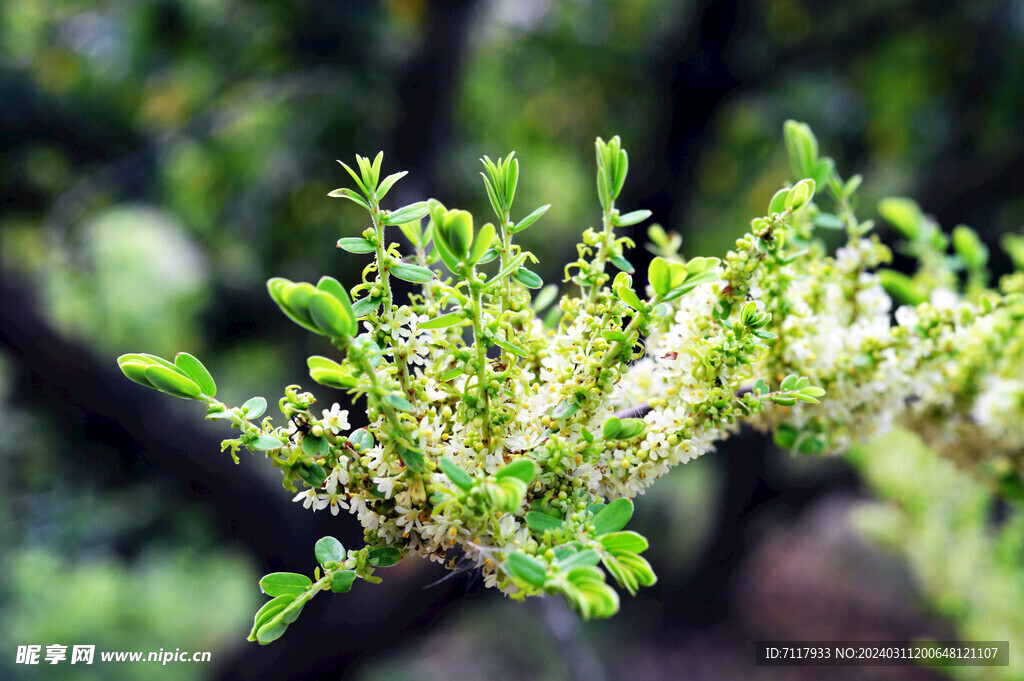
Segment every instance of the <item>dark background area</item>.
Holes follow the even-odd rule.
[[[624,603],[613,621],[583,624],[552,599],[520,605],[484,590],[466,573],[427,587],[444,574],[435,566],[410,560],[344,596],[317,598],[283,639],[264,649],[244,642],[263,572],[312,570],[315,539],[329,533],[354,546],[362,536],[355,519],[302,510],[257,455],[236,466],[218,449],[223,433],[195,408],[126,382],[113,359],[124,352],[194,353],[212,369],[229,404],[260,393],[272,403],[289,383],[309,384],[304,359],[321,348],[281,315],[264,291],[270,276],[309,280],[329,273],[353,286],[365,261],[334,248],[337,238],[364,230],[358,210],[325,194],[349,180],[335,160],[385,151],[385,172],[411,171],[389,196],[394,207],[430,196],[487,215],[477,158],[516,152],[522,166],[515,218],[551,202],[542,226],[522,234],[546,282],[558,282],[581,231],[599,220],[592,165],[594,137],[621,134],[631,162],[621,206],[653,210],[653,220],[683,234],[686,255],[722,255],[789,177],[780,130],[787,117],[809,122],[844,176],[865,175],[861,213],[868,218],[883,195],[911,195],[947,229],[965,222],[991,247],[996,274],[1010,268],[997,246],[1001,235],[1019,230],[1024,214],[1024,4],[1009,1],[832,3],[823,1],[357,0],[60,1],[8,0],[0,11],[0,525],[0,678],[127,678],[119,666],[31,668],[13,664],[17,644],[92,643],[105,650],[212,649],[215,663],[131,669],[132,678],[230,678],[787,679],[820,678],[819,670],[753,669],[753,640],[890,639],[979,634],[978,622],[998,622],[1020,633],[1022,622],[985,609],[1024,600],[1014,557],[935,577],[953,532],[986,527],[989,496],[927,458],[889,471],[854,461],[793,458],[751,432],[666,477],[638,502],[638,528],[650,537],[659,584]],[[976,513],[943,529],[926,506],[897,519],[903,476],[947,487]],[[833,679],[932,679],[938,674],[916,669],[829,670]],[[892,499],[879,513],[860,513],[870,499]],[[901,451],[914,446],[894,438],[876,447]],[[325,408],[346,396],[319,388]],[[958,594],[962,584],[975,584],[980,596]],[[891,553],[864,536],[890,540]]]

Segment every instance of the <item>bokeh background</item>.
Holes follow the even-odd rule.
[[[656,221],[683,234],[686,255],[721,255],[789,177],[780,130],[787,117],[809,122],[844,176],[864,174],[863,216],[885,195],[911,195],[946,228],[967,222],[991,247],[996,275],[1010,268],[997,243],[1024,221],[1024,3],[1007,0],[829,2],[825,0],[50,0],[6,0],[0,7],[0,567],[0,679],[587,679],[821,679],[821,669],[755,669],[754,640],[905,639],[920,636],[1024,642],[1024,521],[985,485],[950,467],[898,432],[842,459],[795,458],[750,432],[660,481],[638,504],[637,527],[652,539],[651,561],[661,578],[608,622],[580,623],[555,599],[518,604],[482,589],[471,573],[451,576],[419,560],[387,570],[385,583],[315,600],[283,639],[264,649],[244,641],[259,598],[258,577],[271,570],[312,571],[312,542],[326,533],[358,546],[356,521],[302,510],[257,455],[235,465],[217,449],[223,433],[194,407],[130,384],[113,363],[119,353],[191,351],[210,366],[228,403],[263,394],[272,401],[288,383],[309,383],[303,359],[320,347],[274,308],[263,284],[272,275],[307,281],[328,273],[354,285],[363,262],[333,245],[364,228],[357,208],[325,196],[349,180],[335,160],[385,150],[385,169],[412,171],[392,193],[395,206],[427,197],[488,214],[477,158],[516,152],[521,161],[520,217],[540,203],[554,204],[541,225],[522,234],[546,281],[557,282],[581,231],[599,219],[593,173],[593,137],[621,134],[632,162],[621,205],[652,210]],[[94,643],[99,650],[211,650],[213,663],[25,667],[14,663],[16,646]],[[941,679],[939,672],[908,668],[829,669],[829,679]],[[1013,668],[960,668],[956,679],[1022,679]],[[346,396],[320,388],[325,406]]]

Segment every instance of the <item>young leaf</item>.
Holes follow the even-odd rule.
[[[252,419],[258,418],[265,412],[267,405],[265,398],[261,397],[253,397],[245,402],[242,406],[242,410],[247,418]]]
[[[404,412],[415,412],[415,406],[402,396],[395,394],[388,394],[383,398],[385,402],[389,404],[394,408]]]
[[[571,398],[566,398],[557,404],[553,409],[550,416],[555,419],[567,419],[577,412],[580,406]]]
[[[633,502],[627,498],[618,498],[613,501],[593,517],[592,522],[595,534],[599,536],[612,532],[616,532],[623,529],[633,514]]]
[[[336,198],[345,198],[359,205],[369,212],[372,210],[370,206],[364,198],[350,189],[346,188],[341,188],[331,191],[328,195],[329,197]]]
[[[770,214],[774,214],[783,213],[786,208],[786,201],[789,197],[790,191],[789,189],[781,189],[773,195],[769,205],[768,212]]]
[[[473,239],[472,246],[467,258],[467,264],[474,265],[480,261],[490,247],[495,237],[495,229],[494,224],[487,222],[478,230]]]
[[[385,225],[394,226],[421,219],[428,214],[429,210],[426,201],[420,201],[388,213],[386,219],[382,220]]]
[[[535,210],[512,227],[509,230],[511,234],[515,234],[524,230],[533,224],[548,211],[552,204],[545,204]]]
[[[451,460],[447,458],[442,458],[439,463],[440,467],[447,477],[457,486],[465,491],[469,491],[474,485],[474,479]]]
[[[372,298],[368,296],[353,303],[352,308],[353,313],[357,319],[362,319],[379,308],[382,302],[382,298]]]
[[[404,447],[399,447],[399,456],[408,469],[414,472],[422,472],[425,468],[425,460],[423,454],[417,450],[411,449]]]
[[[424,330],[429,330],[445,328],[458,324],[466,320],[462,312],[458,311],[445,314],[435,318],[419,324],[419,329]]]
[[[334,338],[351,336],[355,334],[358,329],[354,314],[348,309],[334,296],[324,291],[317,291],[309,301],[309,312],[313,321],[319,329],[327,335]]]
[[[413,283],[425,284],[434,279],[434,273],[431,269],[422,266],[404,263],[397,263],[391,266],[391,273],[398,278]]]
[[[550,530],[554,530],[559,528],[563,525],[563,521],[545,513],[537,511],[528,511],[525,516],[526,523],[531,530],[540,533]]]
[[[655,257],[649,265],[648,274],[648,279],[651,286],[657,295],[664,297],[671,291],[671,275],[669,262],[662,257]]]
[[[546,570],[543,564],[531,557],[521,552],[514,552],[509,555],[503,566],[504,571],[511,576],[538,588],[543,588],[546,578]]]
[[[628,273],[635,273],[635,268],[629,261],[622,257],[614,255],[609,258],[609,261],[619,269]]]
[[[648,542],[643,536],[633,531],[619,531],[605,534],[601,536],[599,540],[606,550],[613,552],[630,552],[640,554],[648,548]]]
[[[524,267],[519,267],[513,274],[513,278],[528,288],[535,289],[540,289],[543,285],[543,281],[539,275]]]
[[[284,443],[277,438],[273,436],[265,434],[260,434],[255,438],[251,444],[251,448],[259,451],[272,450],[282,447]]]
[[[337,247],[354,254],[360,254],[375,253],[376,247],[370,241],[362,237],[346,237],[338,240]]]
[[[495,474],[495,478],[499,480],[506,478],[515,478],[520,480],[527,485],[533,480],[537,473],[537,467],[533,460],[528,458],[523,457],[515,460],[505,466]]]
[[[371,448],[374,443],[373,436],[363,427],[352,432],[349,436],[349,442],[356,446],[358,451],[365,451]]]
[[[631,226],[648,219],[652,214],[650,210],[638,210],[619,216],[615,223],[618,226]]]
[[[344,561],[346,557],[346,553],[344,547],[336,538],[329,536],[325,536],[316,542],[314,549],[316,559],[322,566],[330,562],[339,563]]]
[[[146,380],[155,388],[170,395],[186,399],[200,399],[202,395],[200,387],[192,380],[161,365],[152,365],[145,368],[144,372]]]
[[[321,436],[306,435],[302,441],[302,448],[305,453],[317,458],[321,457],[327,454],[330,449],[330,445],[326,438]]]
[[[204,365],[196,358],[190,354],[185,352],[179,352],[175,358],[175,364],[179,370],[199,386],[203,393],[210,397],[215,397],[217,389],[215,382],[211,375]]]
[[[357,575],[355,571],[351,570],[342,570],[333,574],[331,581],[331,590],[335,593],[347,593],[351,588]]]
[[[402,558],[402,553],[398,549],[391,547],[375,547],[368,550],[368,558],[370,563],[377,567],[389,567],[397,564]]]
[[[408,174],[408,171],[400,171],[402,172],[395,173],[388,176],[381,182],[377,189],[377,197],[378,201],[383,200],[383,199],[396,182]]]
[[[262,591],[268,595],[274,597],[285,595],[296,596],[301,594],[312,585],[312,581],[308,576],[296,573],[282,572],[267,574],[260,580],[259,585]]]

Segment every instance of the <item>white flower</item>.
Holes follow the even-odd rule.
[[[293,498],[294,502],[302,501],[304,508],[311,509],[315,512],[326,507],[329,501],[321,500],[317,493],[317,489],[310,488],[298,494]]]
[[[337,516],[340,509],[347,509],[348,505],[344,499],[341,493],[337,492],[336,488],[331,487],[323,494],[317,495],[317,503],[322,504],[319,508],[324,508],[330,505],[331,514]]]
[[[350,429],[350,425],[348,419],[348,410],[341,410],[339,403],[334,403],[330,410],[323,410],[323,424],[336,434]]]

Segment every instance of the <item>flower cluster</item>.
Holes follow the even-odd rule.
[[[263,419],[267,401],[257,397],[233,409],[217,400],[214,381],[201,362],[184,352],[170,362],[148,354],[125,355],[118,361],[128,378],[170,394],[207,403],[208,418],[226,420],[241,433],[223,447],[265,452],[296,501],[311,509],[353,513],[364,529],[366,547],[347,551],[329,536],[317,544],[317,574],[274,573],[260,582],[271,599],[257,615],[250,638],[265,644],[280,636],[310,598],[321,590],[347,591],[356,579],[379,581],[373,572],[413,553],[452,566],[459,557],[480,567],[486,582],[515,598],[559,593],[584,617],[607,617],[618,609],[618,596],[607,577],[630,593],[655,581],[642,535],[624,529],[633,511],[632,498],[672,467],[703,454],[745,422],[774,430],[778,443],[809,453],[837,451],[899,419],[962,459],[1015,451],[1024,443],[1019,327],[1022,279],[1010,277],[999,294],[985,290],[983,248],[971,232],[953,238],[959,260],[944,258],[941,232],[905,202],[890,204],[923,267],[915,278],[877,269],[891,257],[850,207],[860,178],[843,182],[805,125],[789,122],[784,132],[798,182],[781,190],[725,259],[679,256],[679,240],[655,226],[649,233],[659,254],[648,267],[646,288],[636,288],[626,250],[634,244],[614,230],[647,220],[649,211],[620,212],[615,204],[627,176],[628,158],[617,137],[595,143],[602,229],[587,229],[565,276],[570,289],[561,296],[527,266],[537,259],[514,242],[514,236],[539,221],[549,206],[512,219],[520,163],[513,157],[483,160],[484,185],[496,219],[479,227],[470,213],[430,200],[387,211],[380,204],[404,172],[381,178],[382,155],[344,166],[355,186],[330,192],[365,209],[370,224],[361,235],[341,238],[338,247],[368,257],[360,282],[351,290],[329,276],[314,284],[277,278],[267,282],[270,295],[290,320],[323,338],[335,352],[308,358],[311,379],[364,401],[369,426],[352,430],[344,409],[316,410],[313,395],[291,385],[279,403],[285,425]],[[823,228],[847,230],[848,243],[831,257],[814,234]],[[891,294],[924,298],[892,317]],[[828,214],[814,202],[816,188],[825,186],[836,208]],[[395,279],[418,287],[405,301],[395,298]],[[959,267],[967,272],[964,291],[954,291]],[[403,233],[412,248],[403,253],[394,232]]]

